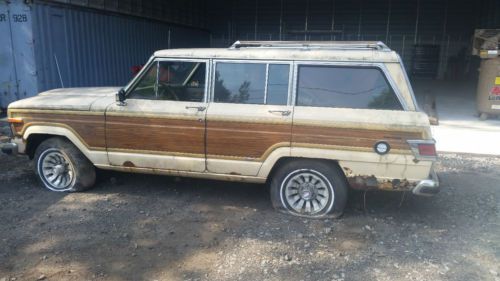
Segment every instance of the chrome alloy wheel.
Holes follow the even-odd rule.
[[[334,194],[332,186],[329,180],[322,174],[314,170],[308,169],[302,169],[291,172],[283,181],[281,188],[281,198],[283,205],[287,207],[291,211],[299,215],[304,215],[311,216],[324,214],[330,211],[333,205],[334,199]]]
[[[57,149],[52,148],[46,150],[41,154],[37,163],[37,167],[38,173],[43,182],[48,189],[55,191],[59,191],[61,192],[70,190],[74,184],[75,178],[75,171],[73,166],[67,155],[61,151]]]

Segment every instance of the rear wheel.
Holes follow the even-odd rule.
[[[271,199],[274,207],[279,210],[295,215],[313,218],[332,217],[338,217],[342,215],[347,199],[347,185],[344,174],[339,169],[336,165],[326,161],[316,160],[296,160],[285,164],[276,171],[271,181]]]
[[[70,142],[62,138],[55,137],[46,140],[41,143],[36,150],[34,159],[35,161],[35,171],[44,186],[50,190],[58,192],[76,192],[83,191],[93,186],[95,182],[95,168],[91,162]]]

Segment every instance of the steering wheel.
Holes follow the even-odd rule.
[[[160,95],[161,99],[166,100],[171,100],[178,101],[180,100],[176,93],[166,84],[165,83],[161,83],[160,91]]]

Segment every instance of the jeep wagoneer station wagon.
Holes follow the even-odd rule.
[[[436,161],[436,152],[428,117],[418,109],[415,98],[400,57],[381,42],[237,42],[227,49],[174,49],[157,51],[133,80],[123,88],[83,88],[57,89],[41,93],[37,96],[12,103],[7,111],[14,137],[11,143],[2,149],[6,152],[23,153],[34,159],[36,172],[44,186],[50,190],[73,192],[86,190],[95,183],[95,168],[123,171],[269,184],[272,202],[277,209],[296,215],[310,217],[335,217],[342,214],[349,189],[407,191],[422,195],[437,193],[439,186],[432,164]]]

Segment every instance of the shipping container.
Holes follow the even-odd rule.
[[[31,96],[37,92],[37,78],[36,67],[34,59],[34,50],[32,32],[32,19],[31,8],[20,1],[13,1],[9,3],[6,1],[0,1],[0,36],[1,40],[0,47],[0,108],[5,108],[10,102],[27,97]]]

